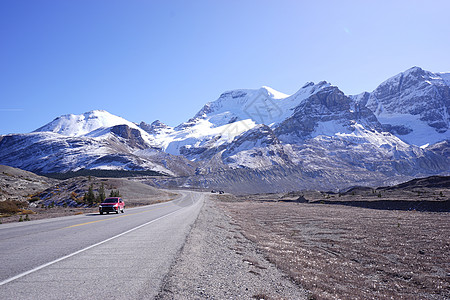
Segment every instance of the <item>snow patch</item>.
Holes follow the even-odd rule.
[[[420,119],[420,115],[402,114],[393,114],[383,113],[377,116],[381,124],[389,124],[395,126],[405,126],[413,131],[405,135],[400,135],[399,138],[408,143],[412,145],[423,146],[429,144],[433,144],[448,138],[449,134],[447,133],[438,133],[435,129],[431,127],[425,122]]]

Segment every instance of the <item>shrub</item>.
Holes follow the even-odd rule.
[[[23,222],[23,219],[21,215],[18,221],[19,222]]]
[[[40,200],[41,199],[37,196],[32,196],[34,197],[30,197],[32,198],[28,201],[32,203]]]
[[[28,206],[28,204],[24,202],[15,200],[6,200],[4,201],[0,201],[0,213],[9,214],[13,214],[17,213],[21,211],[21,208],[24,208]]]

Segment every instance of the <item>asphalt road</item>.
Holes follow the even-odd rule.
[[[124,214],[112,214],[106,215],[92,214],[18,223],[4,224],[0,225],[0,299],[151,299],[158,293],[163,279],[184,243],[185,239],[203,204],[203,193],[182,192],[182,197],[169,202],[125,210]]]

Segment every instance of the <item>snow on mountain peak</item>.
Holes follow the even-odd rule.
[[[183,124],[179,128],[194,126],[198,120],[203,119],[208,120],[214,127],[221,126],[238,121],[249,119],[258,124],[264,124],[270,126],[282,122],[292,114],[294,109],[304,100],[314,94],[332,85],[323,80],[317,84],[311,83],[304,86],[293,95],[288,95],[275,90],[269,87],[264,86],[259,89],[241,89],[229,91],[222,93],[219,99],[208,103],[198,112],[194,118]]]
[[[260,90],[261,91],[265,90],[273,99],[283,99],[289,97],[289,95],[283,93],[271,88],[266,86],[262,86]]]
[[[126,125],[132,128],[138,128],[135,124],[112,114],[104,110],[93,110],[79,115],[69,114],[60,116],[49,123],[35,130],[34,132],[52,132],[61,134],[61,135],[77,137],[86,135],[95,130],[102,128],[106,128],[118,125]]]

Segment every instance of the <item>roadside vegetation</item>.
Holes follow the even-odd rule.
[[[76,198],[76,194],[72,194],[73,198],[77,203],[81,203],[90,206],[97,205],[103,202],[106,198],[104,183],[101,183],[100,187],[98,188],[97,195],[94,191],[94,189],[93,184],[89,185],[88,191],[84,193],[84,195],[81,202],[78,198]],[[120,197],[120,191],[118,190],[111,190],[109,194],[109,197]]]
[[[3,222],[2,219],[8,217],[10,217],[16,215],[20,215],[18,221],[21,222],[25,221],[29,221],[30,219],[29,215],[34,214],[35,213],[31,210],[27,208],[29,208],[29,206],[28,202],[24,201],[12,200],[7,200],[3,201],[0,201],[0,224],[4,223]],[[25,215],[25,217],[22,216]]]
[[[101,178],[90,175],[70,178],[62,180],[45,177],[21,170],[5,166],[0,166],[0,223],[17,222],[85,213],[98,213],[97,206],[107,197],[123,197],[128,207],[158,203],[174,199],[178,194],[157,189],[145,183],[148,177]],[[150,172],[133,171],[127,175],[142,176]],[[102,175],[112,175],[107,172]],[[114,174],[121,175],[121,171]]]
[[[15,214],[22,211],[24,208],[28,207],[28,203],[26,202],[14,200],[6,200],[0,202],[0,214]]]

